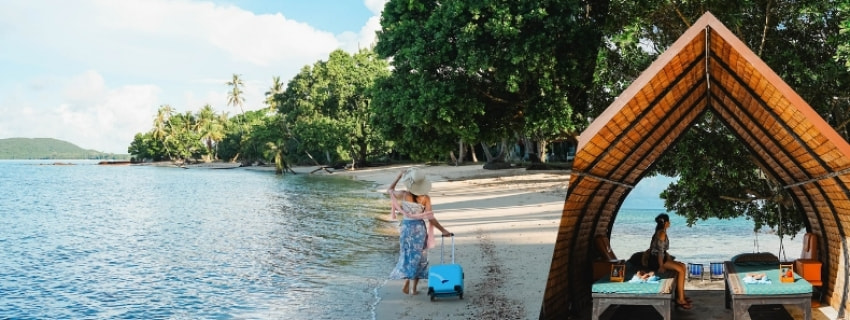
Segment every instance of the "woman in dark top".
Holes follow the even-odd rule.
[[[676,284],[677,305],[684,309],[688,309],[692,308],[692,300],[686,296],[684,291],[686,274],[687,270],[685,264],[674,260],[667,252],[669,248],[669,239],[666,231],[670,226],[670,222],[669,215],[663,213],[654,218],[657,224],[655,232],[652,238],[650,248],[643,254],[639,253],[634,256],[630,260],[633,264],[641,266],[646,271],[654,271],[659,275],[665,273],[669,270],[677,273],[676,277],[677,285]]]

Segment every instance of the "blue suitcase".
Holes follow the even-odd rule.
[[[451,264],[444,264],[443,260],[444,252],[444,240],[441,238],[441,254],[440,265],[434,265],[429,268],[428,281],[428,294],[432,302],[438,297],[458,296],[461,299],[463,299],[464,284],[464,274],[461,265],[455,263],[455,257],[454,236],[452,233],[452,243]]]

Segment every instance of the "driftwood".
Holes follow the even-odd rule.
[[[322,166],[310,172],[310,174],[312,174],[320,170],[324,170],[326,172],[330,174],[334,173],[333,172],[328,170],[328,168],[332,168],[328,166]]]

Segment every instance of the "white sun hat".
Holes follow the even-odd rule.
[[[431,188],[431,183],[426,177],[424,172],[416,168],[410,168],[406,173],[402,179],[406,187],[409,192],[415,195],[426,195],[430,192]]]

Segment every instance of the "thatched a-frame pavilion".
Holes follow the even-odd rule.
[[[777,180],[790,192],[797,208],[805,212],[807,230],[819,236],[820,260],[823,264],[824,298],[843,318],[848,305],[848,278],[850,263],[850,145],[839,135],[797,94],[742,42],[709,12],[696,22],[596,119],[580,137],[567,196],[565,202],[540,316],[541,319],[564,319],[578,311],[591,306],[591,282],[592,240],[595,235],[610,235],[618,210],[628,194],[658,158],[705,112],[714,112],[754,154],[758,165]]]

